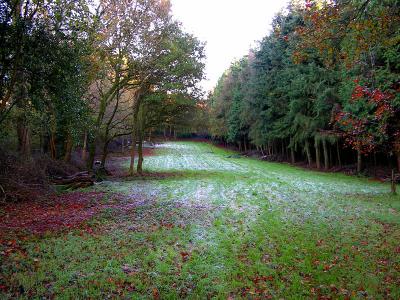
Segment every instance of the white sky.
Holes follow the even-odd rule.
[[[230,65],[232,61],[246,55],[251,47],[256,45],[256,41],[260,40],[270,32],[273,16],[283,8],[287,6],[288,0],[180,0],[171,0],[173,13],[176,19],[182,22],[185,29],[196,36],[202,41],[206,42],[206,53],[207,57],[206,66],[206,73],[207,79],[202,84],[205,91],[211,90],[216,84],[219,78],[222,74]]]

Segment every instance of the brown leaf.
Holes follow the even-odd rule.
[[[181,253],[180,251],[180,254],[182,258],[183,262],[185,262],[189,259],[190,255],[190,254],[191,253],[182,251]]]
[[[160,299],[160,296],[159,292],[157,288],[153,288],[152,292],[153,296],[153,299],[156,300]]]

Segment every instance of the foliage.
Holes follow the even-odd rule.
[[[236,143],[243,141],[243,137],[252,144],[270,151],[276,151],[276,145],[282,143],[287,149],[304,151],[310,164],[313,157],[310,145],[314,145],[315,157],[319,161],[319,146],[322,141],[326,165],[332,157],[328,158],[330,145],[339,142],[365,154],[373,152],[390,153],[399,153],[399,54],[399,7],[396,1],[292,1],[287,12],[278,14],[273,21],[273,32],[264,38],[256,49],[251,50],[250,54],[232,65],[221,78],[209,100],[211,120],[211,132],[214,137]],[[340,151],[338,150],[335,158],[340,163]],[[284,155],[284,149],[279,151]]]
[[[16,149],[26,157],[30,156],[33,148],[49,154],[54,158],[63,158],[68,162],[75,145],[82,145],[84,154],[89,149],[88,167],[92,168],[96,147],[103,146],[103,165],[106,159],[109,145],[116,138],[129,135],[138,129],[135,119],[141,104],[141,98],[148,93],[156,92],[166,98],[157,105],[168,105],[168,95],[173,94],[192,99],[200,99],[201,93],[196,83],[203,78],[204,58],[204,45],[195,37],[183,31],[181,24],[172,18],[170,1],[161,0],[143,0],[125,2],[77,0],[71,1],[32,1],[1,1],[0,13],[0,105],[1,143],[17,141]],[[157,120],[149,115],[154,127],[162,127],[165,123],[162,116]],[[182,120],[176,118],[175,125],[184,129],[187,123],[178,123]],[[164,107],[157,107],[162,112]]]

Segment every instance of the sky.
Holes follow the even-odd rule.
[[[201,85],[205,91],[210,91],[216,84],[219,78],[235,59],[238,59],[247,54],[250,48],[257,45],[256,41],[260,40],[270,32],[272,20],[275,14],[287,6],[288,0],[180,0],[171,0],[172,6],[172,11],[175,18],[181,21],[186,31],[193,34],[206,44],[206,72],[207,80],[202,81]]]

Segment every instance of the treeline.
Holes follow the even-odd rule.
[[[245,151],[254,147],[266,156],[276,156],[289,161],[304,160],[318,169],[357,163],[357,171],[362,172],[365,161],[378,160],[383,164],[400,167],[400,5],[396,0],[372,1],[368,0],[334,1],[292,1],[286,12],[279,13],[274,19],[272,32],[261,41],[256,49],[252,49],[248,55],[237,61],[223,74],[209,99],[209,107],[211,116],[210,129],[214,138],[235,145]]]
[[[109,145],[115,138],[124,137],[132,141],[132,159],[130,174],[134,173],[135,156],[139,155],[137,170],[142,172],[142,143],[144,138],[166,128],[183,129],[194,124],[190,121],[202,112],[203,107],[199,101],[201,93],[197,86],[203,75],[204,45],[195,37],[183,31],[181,24],[171,15],[171,6],[169,0],[132,0],[126,1],[104,0],[97,1],[81,0],[1,0],[0,5],[0,143],[3,150],[13,149],[29,160],[33,151],[38,151],[59,160],[70,161],[74,149],[80,146],[88,169],[92,169],[97,149],[101,149],[103,167],[107,157]]]

